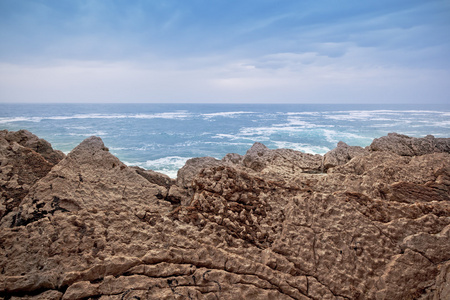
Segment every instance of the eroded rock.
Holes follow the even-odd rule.
[[[0,132],[0,220],[7,214],[19,205],[22,200],[28,193],[30,188],[40,179],[47,175],[51,168],[65,156],[62,152],[53,150],[50,144],[27,131],[23,130],[16,132],[11,132],[4,130]]]
[[[289,149],[280,149],[272,150],[260,143],[255,143],[242,158],[241,165],[260,174],[264,174],[267,177],[271,177],[275,179],[279,178],[286,179],[294,177],[302,173],[322,173],[322,156],[305,153]]]
[[[4,134],[4,138],[10,143],[16,142],[24,147],[29,148],[42,155],[46,160],[52,164],[56,164],[60,161],[65,157],[64,153],[58,150],[54,150],[51,145],[51,144],[44,140],[39,138],[35,135],[26,130],[13,131],[9,131],[4,130],[0,137]]]
[[[423,138],[417,138],[395,133],[390,133],[386,136],[375,139],[369,147],[370,151],[388,151],[404,156],[416,156],[434,153],[443,152],[450,153],[450,139],[446,138],[436,138],[432,135],[428,135]]]
[[[415,146],[416,141],[401,137],[401,147],[390,146],[370,152],[341,143],[325,157],[328,173],[321,173],[323,157],[286,149],[272,150],[257,142],[244,156],[229,154],[220,161],[213,158],[191,159],[179,172],[176,182],[156,172],[126,166],[111,154],[99,138],[91,137],[83,142],[54,167],[36,151],[15,142],[0,139],[1,152],[8,160],[2,167],[14,168],[26,161],[36,161],[37,166],[48,164],[49,171],[36,175],[38,169],[29,164],[31,185],[16,206],[11,208],[0,221],[0,297],[11,299],[262,299],[446,299],[450,286],[450,229],[450,153],[426,146],[431,137]],[[28,178],[16,168],[10,177],[1,177],[13,189],[17,178]],[[435,140],[434,144],[445,150],[446,140]]]
[[[340,140],[336,148],[326,153],[323,160],[323,166],[324,170],[337,166],[346,164],[349,161],[355,157],[364,155],[368,154],[368,150],[358,146],[350,146]]]
[[[135,170],[137,174],[141,175],[142,176],[150,182],[158,185],[166,187],[168,189],[177,182],[175,181],[177,180],[172,179],[168,176],[164,174],[150,170],[146,170],[142,168],[134,166],[130,168]]]

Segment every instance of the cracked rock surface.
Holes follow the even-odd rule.
[[[427,136],[421,140],[393,134],[381,138],[365,149],[341,144],[324,157],[286,149],[272,150],[257,142],[245,155],[229,154],[221,160],[202,158],[189,160],[174,180],[155,172],[126,166],[110,153],[99,137],[88,138],[65,157],[30,133],[0,131],[1,185],[0,244],[0,299],[431,299],[447,299],[450,292],[450,154],[446,147],[450,140]],[[45,145],[47,150],[39,152],[35,142],[25,143],[21,135]]]

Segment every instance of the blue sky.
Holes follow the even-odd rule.
[[[139,1],[135,0],[87,1],[0,0],[0,102],[151,102],[346,103],[450,103],[450,0],[407,0],[348,1],[232,0],[167,0]]]

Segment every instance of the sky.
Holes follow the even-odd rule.
[[[131,102],[183,103],[188,102],[229,103],[450,103],[450,0],[366,0],[147,0],[0,0],[0,102]]]

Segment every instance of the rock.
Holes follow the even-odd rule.
[[[256,142],[247,152],[243,158],[243,165],[247,167],[256,171],[261,171],[266,167],[267,157],[268,156],[273,153],[272,152],[272,151],[264,145],[262,143]]]
[[[64,153],[58,150],[53,150],[51,144],[44,140],[39,138],[35,135],[26,130],[20,130],[15,132],[11,131],[9,132],[4,129],[4,137],[9,143],[15,142],[27,148],[29,148],[40,154],[47,160],[52,164],[56,164],[60,161],[65,157]]]
[[[2,220],[1,226],[23,226],[59,212],[77,212],[81,210],[95,211],[100,210],[116,209],[114,202],[122,200],[132,201],[127,196],[133,196],[139,203],[150,197],[163,198],[167,195],[167,190],[163,187],[151,183],[121,162],[117,158],[110,154],[99,137],[89,137],[68,154],[66,158],[53,168],[45,177],[40,180],[39,185],[29,192],[27,196],[23,199],[19,210],[9,215],[8,220]],[[97,199],[92,199],[86,195],[97,195]],[[139,208],[135,205],[134,209]]]
[[[235,164],[242,164],[243,156],[235,153],[230,153],[226,155],[222,159],[223,162]]]
[[[59,161],[61,157],[58,157],[59,152],[53,151],[49,143],[36,137],[27,131],[11,132],[4,130],[0,132],[0,220],[17,206],[28,193],[29,189],[40,179],[47,175],[54,165],[53,161]],[[36,152],[39,144],[40,146],[41,153]],[[55,159],[57,156],[59,160]]]
[[[428,135],[423,138],[416,138],[394,133],[389,133],[387,136],[376,139],[375,138],[369,148],[372,151],[388,151],[404,156],[416,156],[434,153],[443,152],[450,153],[450,138],[436,138],[432,135]]]
[[[402,247],[406,249],[410,249],[421,254],[429,260],[434,264],[442,263],[450,260],[450,252],[447,251],[450,244],[450,225],[448,225],[440,232],[436,234],[431,234],[423,232],[406,237],[403,241]]]
[[[345,142],[340,141],[336,148],[326,153],[324,156],[323,166],[324,170],[337,166],[346,164],[349,161],[355,157],[364,155],[368,154],[368,150],[358,146],[348,146]]]
[[[175,185],[172,185],[169,190],[168,193],[166,200],[172,203],[173,204],[181,204],[187,206],[190,201],[190,199],[188,196],[187,190],[179,187]]]
[[[247,152],[243,157],[242,161],[242,165],[257,172],[269,174],[271,173],[277,176],[288,171],[291,175],[299,173],[317,173],[321,172],[322,158],[320,155],[314,155],[288,149],[280,149],[272,150],[260,143],[255,143]]]
[[[59,300],[62,298],[63,294],[62,292],[54,290],[48,290],[37,295],[20,297],[16,297],[14,296],[9,299],[14,300],[20,300],[18,299],[27,300]]]
[[[379,299],[395,299],[416,298],[428,287],[434,283],[438,274],[438,270],[433,264],[420,254],[407,248],[404,254],[395,255],[390,263],[386,267],[383,274],[377,282],[376,284],[378,289],[372,297]]]
[[[166,187],[168,189],[173,185],[177,182],[176,181],[168,176],[164,174],[150,170],[146,170],[136,166],[130,167],[135,170],[137,174],[141,175],[142,176],[150,182],[158,185]]]
[[[272,150],[257,142],[244,156],[229,154],[219,161],[213,158],[190,159],[179,172],[177,180],[173,181],[158,173],[124,165],[108,151],[100,138],[92,137],[84,141],[56,165],[52,165],[38,153],[15,142],[8,141],[0,136],[0,154],[7,158],[1,166],[15,171],[1,179],[13,190],[21,187],[15,183],[19,177],[32,183],[25,193],[17,204],[8,211],[0,221],[0,297],[8,299],[225,299],[367,299],[446,299],[450,286],[450,242],[450,153],[437,151],[424,154],[404,156],[396,152],[400,146],[391,145],[383,151],[369,151],[341,143],[324,157],[286,149]],[[25,164],[31,174],[29,178],[16,167]],[[39,169],[32,166],[48,165],[49,171],[36,175]],[[322,160],[328,168],[327,174],[321,172]],[[30,154],[30,159],[23,159],[24,152]],[[445,142],[434,142],[444,149]]]
[[[448,262],[442,265],[439,273],[433,286],[429,287],[427,291],[427,295],[425,295],[421,298],[425,300],[428,295],[429,300],[430,299],[444,299],[450,295],[450,262]]]
[[[177,176],[177,185],[182,188],[189,189],[192,185],[191,180],[204,168],[223,164],[222,162],[212,157],[203,157],[201,158],[193,158],[188,160],[182,168],[178,171]]]

